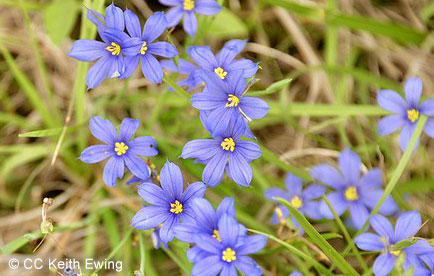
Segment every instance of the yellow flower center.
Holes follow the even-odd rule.
[[[223,68],[219,67],[217,68],[215,68],[214,71],[221,79],[225,79],[225,77],[226,77],[228,73],[226,71],[225,72]]]
[[[175,214],[179,214],[183,212],[183,205],[177,200],[175,200],[175,202],[170,204],[171,207],[170,212],[174,213]]]
[[[120,156],[126,153],[129,147],[123,142],[116,142],[115,145],[115,149],[114,149],[118,156]]]
[[[391,254],[395,256],[400,256],[398,255],[402,252],[400,250],[396,250],[394,251],[390,251],[390,255]]]
[[[107,46],[105,49],[110,52],[111,52],[112,55],[119,55],[121,51],[121,49],[120,45],[114,42],[113,43],[112,41],[111,46]]]
[[[411,110],[407,110],[407,116],[410,121],[413,122],[417,121],[419,117],[419,111],[415,109],[409,109]]]
[[[231,150],[229,151],[233,152],[235,148],[235,143],[233,139],[234,138],[226,138],[222,141],[221,146],[224,150]]]
[[[140,50],[140,54],[144,55],[148,49],[147,47],[147,43],[145,42],[144,41]]]
[[[358,193],[356,187],[352,186],[351,186],[345,190],[344,195],[347,200],[352,201],[357,200],[359,198]]]
[[[212,237],[216,239],[217,241],[222,242],[221,238],[220,237],[219,232],[216,228],[213,232],[213,233]]]
[[[227,107],[234,107],[238,106],[240,101],[238,97],[232,94],[229,94],[228,101],[225,105]]]
[[[195,5],[194,0],[184,0],[183,5],[184,10],[185,10],[189,11],[194,9]]]
[[[232,249],[228,247],[229,248],[225,248],[227,249],[223,251],[222,260],[223,260],[229,263],[236,260],[236,252]]]
[[[278,207],[276,205],[275,210],[276,214],[278,219],[281,224],[285,224],[286,222],[286,220],[283,215],[282,210]]]
[[[303,202],[301,198],[298,196],[294,196],[291,200],[291,202],[290,202],[293,207],[298,209],[299,208],[303,206]]]

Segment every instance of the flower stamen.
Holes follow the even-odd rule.
[[[354,201],[358,199],[359,198],[358,194],[357,189],[355,186],[351,186],[347,188],[344,193],[345,198],[349,201]]]
[[[401,252],[401,250],[393,250],[395,251],[390,251],[390,255],[391,254],[395,256],[399,256],[399,255]]]
[[[214,229],[212,237],[216,239],[217,241],[222,242],[221,237],[220,239],[219,231],[216,229]]]
[[[232,94],[229,94],[228,101],[225,105],[227,107],[235,107],[233,106],[237,107],[239,105],[240,101],[238,97]]]
[[[215,68],[214,71],[222,80],[226,78],[224,77],[226,77],[228,73],[226,71],[225,72],[223,68],[219,67],[217,68]]]
[[[127,151],[129,147],[123,142],[116,142],[115,145],[115,149],[114,149],[117,155],[119,156],[124,155]]]
[[[147,43],[145,42],[143,42],[143,43],[140,50],[140,54],[144,55],[148,49],[147,47]]]
[[[189,11],[193,10],[195,6],[194,0],[184,0],[183,4],[183,8],[184,10]]]
[[[231,150],[229,151],[233,152],[235,148],[235,143],[233,139],[234,138],[226,138],[222,141],[221,146],[224,150]]]
[[[291,200],[291,202],[290,202],[293,207],[299,209],[297,208],[301,208],[303,206],[303,202],[301,198],[299,196],[295,195]]]
[[[236,252],[232,249],[228,247],[223,252],[222,256],[222,260],[227,262],[229,263],[236,260]]]
[[[177,200],[175,200],[175,202],[170,204],[170,208],[171,206],[170,212],[171,212],[175,214],[179,214],[183,212],[183,205]]]
[[[419,111],[416,109],[411,109],[407,110],[407,117],[412,123],[418,120],[419,118]]]
[[[111,42],[111,46],[107,46],[105,49],[110,52],[111,52],[112,55],[119,55],[121,51],[121,49],[120,45],[114,42]]]

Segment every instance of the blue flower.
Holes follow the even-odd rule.
[[[171,58],[179,54],[174,46],[167,42],[152,42],[156,39],[167,29],[167,21],[163,12],[156,12],[147,19],[142,32],[140,22],[136,14],[129,10],[124,12],[126,27],[129,33],[134,40],[129,40],[128,48],[124,52],[126,56],[125,61],[125,72],[119,77],[123,78],[127,78],[131,76],[135,70],[140,59],[143,75],[149,80],[154,83],[161,83],[164,76],[163,68],[154,55]]]
[[[403,152],[406,150],[419,118],[421,114],[428,116],[434,116],[434,99],[430,99],[419,104],[420,98],[422,94],[423,85],[421,80],[416,77],[411,77],[406,80],[404,89],[406,100],[403,99],[397,92],[390,90],[380,90],[378,94],[377,99],[379,106],[388,111],[395,113],[395,114],[387,116],[381,119],[378,124],[378,131],[381,136],[387,135],[392,133],[398,129],[402,128],[400,135],[400,146]],[[424,127],[424,131],[429,137],[434,137],[434,119],[429,119]],[[416,146],[418,145],[419,141],[418,139]]]
[[[168,27],[173,27],[177,25],[180,21],[183,15],[184,16],[183,23],[183,27],[186,32],[192,37],[194,36],[197,30],[198,26],[197,19],[195,13],[209,16],[216,14],[221,10],[221,6],[214,0],[159,0],[160,3],[167,6],[173,6],[169,10],[166,15],[168,23]]]
[[[383,193],[381,171],[377,168],[372,169],[362,176],[360,175],[361,165],[360,157],[349,149],[345,149],[339,156],[339,166],[340,170],[335,169],[334,167],[326,164],[316,166],[311,169],[310,174],[313,178],[318,180],[327,185],[335,190],[327,195],[329,201],[334,210],[339,216],[349,209],[352,221],[355,228],[360,229],[368,219],[369,213],[377,204]],[[393,199],[389,196],[382,205],[380,209],[381,214],[390,215],[397,211],[397,207]],[[324,200],[320,205],[320,210],[324,218],[333,219],[334,217]]]
[[[211,72],[218,76],[220,79],[224,80],[236,71],[241,71],[244,78],[250,78],[256,74],[258,68],[258,64],[251,61],[251,60],[243,58],[237,60],[233,60],[242,50],[247,42],[247,40],[241,40],[235,39],[227,42],[219,53],[215,57],[214,55],[208,46],[193,46],[188,48],[187,52],[196,64],[198,64],[200,68],[206,71]]]
[[[196,182],[188,186],[184,193],[183,190],[183,179],[181,171],[174,163],[167,161],[161,170],[160,179],[162,188],[153,183],[145,183],[139,186],[138,191],[140,197],[146,201],[151,206],[146,206],[139,210],[132,219],[132,226],[138,229],[143,230],[151,229],[163,224],[159,230],[159,234],[162,242],[166,243],[170,241],[174,238],[174,227],[178,224],[180,220],[189,219],[193,219],[193,211],[191,207],[191,203],[193,199],[203,197],[207,187],[201,182]]]
[[[232,124],[241,117],[244,123],[253,119],[258,119],[262,118],[267,114],[269,107],[267,103],[261,99],[254,97],[244,96],[246,86],[246,82],[242,75],[241,71],[235,72],[227,77],[227,82],[223,81],[213,73],[202,71],[202,78],[205,82],[207,88],[202,92],[194,94],[191,99],[192,105],[199,110],[207,112],[205,121],[205,125],[211,130],[213,137],[221,134]]]
[[[295,270],[288,276],[303,276],[303,274],[296,270]]]
[[[173,60],[163,60],[160,62],[164,69],[172,72],[176,72],[187,76],[187,78],[176,83],[180,86],[186,86],[189,92],[199,86],[204,82],[200,78],[200,71],[198,67],[184,59],[180,58],[178,60],[178,67]]]
[[[240,140],[241,135],[245,132],[245,128],[239,127],[239,124],[234,124],[232,128],[228,128],[224,134],[217,136],[213,139],[199,139],[188,142],[184,147],[182,151],[181,158],[195,158],[197,162],[206,164],[202,177],[203,181],[209,186],[214,187],[220,183],[223,177],[225,169],[229,177],[237,184],[243,186],[248,186],[252,179],[253,174],[249,162],[260,157],[261,151],[258,145],[250,141]]]
[[[281,198],[286,200],[301,213],[306,215],[314,219],[322,219],[321,215],[318,211],[319,207],[319,202],[314,200],[320,198],[324,194],[325,190],[324,186],[317,184],[312,184],[303,190],[303,186],[302,179],[288,172],[285,181],[287,192],[279,188],[272,188],[265,190],[265,197],[271,200],[276,200],[272,198]],[[275,224],[289,216],[289,211],[284,205],[279,205],[276,209],[276,211],[273,215],[271,222]],[[295,229],[300,229],[300,234],[302,234],[303,230],[295,219],[291,217],[291,220]]]
[[[153,137],[147,136],[138,137],[130,141],[132,136],[139,126],[140,121],[134,119],[126,118],[122,121],[118,135],[115,128],[111,122],[97,116],[90,119],[90,129],[92,134],[99,140],[106,143],[106,145],[94,145],[87,148],[81,153],[80,160],[86,163],[93,164],[109,158],[109,161],[106,163],[103,174],[103,179],[106,184],[111,187],[115,186],[117,178],[122,178],[124,174],[124,166],[136,176],[142,179],[149,179],[149,169],[146,163],[139,156],[154,156],[158,154],[156,141]]]
[[[201,258],[195,263],[191,272],[191,276],[214,276],[220,273],[221,276],[232,275],[237,275],[237,269],[242,273],[249,276],[262,275],[262,271],[255,261],[246,255],[255,253],[261,250],[266,245],[267,239],[264,235],[254,235],[250,236],[240,235],[240,225],[231,215],[225,214],[218,220],[219,235],[221,242],[208,234],[198,234],[194,236],[194,240],[197,247],[208,253],[208,256]]]
[[[112,4],[106,8],[106,15],[105,19],[99,14],[101,22],[96,20],[99,32],[103,42],[85,39],[74,42],[68,55],[78,60],[90,62],[97,60],[95,64],[90,68],[86,76],[86,80],[87,86],[91,89],[98,86],[107,78],[117,77],[123,74],[125,69],[124,58],[122,54],[130,47],[131,39],[127,34],[123,32],[125,24],[123,13],[121,9]]]
[[[405,261],[403,265],[404,270],[406,270],[413,266],[416,270],[423,266],[418,256],[420,255],[434,252],[434,248],[425,240],[418,240],[414,245],[398,250],[393,250],[392,246],[401,241],[412,238],[418,231],[421,226],[421,217],[417,211],[403,212],[398,218],[394,230],[392,225],[383,215],[374,215],[370,220],[370,224],[371,226],[377,234],[369,233],[363,233],[355,239],[356,245],[361,249],[369,251],[380,251],[382,252],[376,259],[373,266],[373,271],[376,276],[381,276],[389,274],[394,268],[396,260],[404,253],[405,255]]]

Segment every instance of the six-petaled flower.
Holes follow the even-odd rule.
[[[139,126],[140,122],[134,119],[126,118],[122,121],[118,135],[115,128],[111,122],[98,116],[90,119],[90,129],[93,135],[99,140],[106,143],[106,145],[94,145],[87,148],[81,153],[80,160],[86,163],[96,163],[109,158],[109,160],[105,166],[103,174],[103,179],[106,184],[111,187],[115,186],[117,178],[123,178],[125,167],[136,176],[141,179],[149,179],[149,169],[146,163],[139,156],[154,156],[158,154],[156,141],[153,137],[147,136],[138,137],[130,141],[132,136]]]

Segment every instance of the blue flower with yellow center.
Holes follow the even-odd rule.
[[[261,151],[258,145],[250,141],[240,139],[245,130],[242,123],[235,123],[220,135],[216,136],[212,139],[200,139],[191,141],[186,144],[182,151],[181,158],[195,158],[197,162],[206,164],[202,177],[203,182],[213,188],[221,182],[225,170],[230,178],[236,183],[241,186],[248,186],[251,182],[253,173],[249,164],[251,161],[260,157]]]
[[[373,271],[376,276],[384,276],[389,274],[393,269],[400,256],[404,255],[405,261],[403,265],[404,272],[412,267],[416,271],[420,272],[424,270],[424,266],[422,261],[425,254],[434,254],[434,247],[429,244],[426,240],[420,239],[413,245],[397,250],[392,247],[399,242],[411,239],[419,230],[422,225],[421,216],[417,211],[411,211],[400,214],[396,222],[395,230],[387,218],[381,215],[374,215],[370,220],[370,225],[376,233],[363,233],[355,239],[356,245],[361,249],[369,251],[378,251],[382,253],[376,259],[373,266]],[[425,275],[422,273],[415,273],[411,275]]]
[[[86,80],[87,86],[91,89],[97,87],[107,78],[118,77],[124,73],[125,69],[125,64],[123,55],[125,50],[129,48],[131,43],[131,39],[127,34],[123,32],[125,28],[125,22],[122,10],[113,4],[106,8],[105,17],[90,9],[87,14],[89,19],[96,24],[99,34],[103,42],[85,39],[74,42],[68,55],[78,60],[90,62],[97,60],[95,64],[90,68],[86,76]]]
[[[196,13],[209,16],[217,13],[221,10],[221,6],[214,0],[159,0],[160,3],[167,6],[171,6],[166,15],[168,22],[168,27],[173,27],[177,25],[180,21],[183,16],[183,28],[190,36],[194,36],[198,28],[198,24],[196,16]]]
[[[245,228],[236,221],[234,217],[227,214],[225,214],[218,220],[219,240],[207,233],[194,235],[193,239],[196,246],[201,250],[207,254],[203,257],[196,259],[191,274],[192,276],[215,275],[237,275],[237,269],[244,275],[262,275],[262,270],[251,257],[246,256],[255,253],[261,250],[266,245],[267,239],[264,235],[245,235],[241,229]]]
[[[207,187],[201,182],[196,182],[188,186],[183,193],[183,179],[181,171],[174,163],[167,161],[161,170],[160,177],[161,188],[156,184],[149,182],[145,182],[139,186],[138,191],[141,198],[146,201],[149,205],[144,207],[136,213],[132,220],[131,225],[140,230],[147,230],[161,226],[158,230],[161,241],[165,244],[174,238],[174,227],[179,224],[180,220],[188,220],[194,218],[191,202],[196,198],[202,198]]]
[[[269,107],[267,103],[261,99],[244,95],[246,88],[246,82],[242,75],[241,71],[235,72],[228,77],[226,83],[214,74],[203,70],[201,78],[205,81],[206,89],[202,92],[194,94],[191,99],[192,106],[207,114],[203,119],[206,126],[210,131],[213,136],[221,135],[230,125],[234,124],[236,120],[243,119],[239,121],[242,122],[247,126],[247,122],[256,119],[262,118],[267,114]]]
[[[154,83],[161,83],[164,76],[163,68],[159,61],[153,55],[169,58],[175,57],[178,53],[177,49],[171,44],[167,42],[154,42],[167,28],[167,21],[163,12],[156,12],[147,19],[142,32],[140,22],[136,14],[129,10],[124,13],[127,30],[133,39],[129,40],[127,44],[127,48],[124,52],[126,56],[125,59],[125,71],[119,78],[127,78],[132,75],[140,61],[142,72],[147,79]]]
[[[325,191],[324,186],[317,184],[313,184],[307,187],[303,191],[303,186],[302,179],[290,173],[288,173],[285,180],[286,191],[279,188],[272,188],[265,190],[264,194],[266,198],[277,201],[276,198],[281,198],[286,200],[301,213],[306,215],[314,219],[321,219],[322,217],[318,211],[319,207],[319,203],[317,199],[322,197]],[[286,222],[286,218],[290,215],[289,211],[284,205],[278,205],[276,208],[271,221],[274,224]],[[290,219],[295,229],[300,229],[300,235],[304,232],[297,221],[293,218]]]
[[[141,179],[149,179],[149,169],[146,163],[138,156],[154,156],[158,154],[156,141],[153,137],[147,136],[138,137],[132,140],[129,140],[139,127],[140,121],[128,118],[123,119],[120,128],[119,135],[111,122],[98,116],[90,118],[90,129],[92,133],[97,139],[106,143],[106,145],[94,145],[87,148],[81,153],[80,160],[86,163],[93,164],[109,158],[109,160],[105,166],[103,174],[103,179],[106,184],[111,187],[115,186],[117,178],[123,178],[125,167],[136,176]]]
[[[378,93],[377,100],[380,107],[395,114],[384,117],[378,123],[378,131],[380,136],[388,135],[401,128],[402,128],[400,135],[400,146],[403,152],[405,151],[408,145],[417,123],[421,115],[432,116],[434,115],[434,99],[427,100],[419,104],[422,93],[423,84],[420,78],[414,77],[406,79],[404,88],[406,101],[397,92],[390,90],[380,90]],[[424,132],[430,137],[434,137],[434,119],[428,119],[424,128]]]
[[[339,170],[330,165],[326,164],[318,165],[310,169],[310,175],[315,179],[334,189],[334,191],[326,195],[335,212],[340,216],[349,208],[352,224],[355,228],[360,229],[368,219],[369,213],[376,205],[384,192],[382,188],[382,178],[381,171],[377,168],[372,169],[362,176],[360,175],[362,164],[359,156],[349,149],[345,149],[339,156]],[[395,213],[398,209],[392,197],[389,196],[381,206],[380,211],[382,214],[389,215]],[[327,205],[325,201],[321,201],[319,210],[324,217],[330,219],[334,218],[333,214]]]

